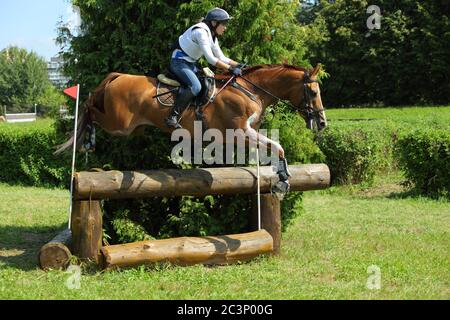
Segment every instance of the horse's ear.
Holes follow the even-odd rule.
[[[317,76],[321,69],[321,65],[322,64],[318,63],[311,73],[311,78],[313,78],[317,77]]]

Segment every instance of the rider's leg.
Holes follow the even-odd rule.
[[[180,117],[183,111],[189,106],[190,102],[194,97],[198,95],[201,90],[201,84],[195,73],[196,69],[195,65],[186,61],[182,59],[172,59],[170,66],[171,70],[179,79],[185,86],[180,88],[176,98],[175,104],[170,115],[166,120],[166,126],[171,127],[177,128],[181,127],[178,123]]]
[[[190,102],[194,96],[189,88],[181,87],[180,87],[176,98],[174,106],[172,109],[170,114],[166,120],[166,125],[169,127],[177,128],[181,128],[181,126],[178,122],[183,111],[189,106]]]

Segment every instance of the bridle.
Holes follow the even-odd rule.
[[[304,85],[303,83],[304,91],[303,109],[299,109],[301,113],[305,114],[308,120],[312,120],[312,119],[316,118],[318,113],[325,111],[325,108],[317,109],[312,108],[311,97],[310,91],[312,90],[307,86],[307,84],[314,83],[318,83],[318,81],[316,80],[312,80],[307,72],[306,74],[305,72]]]
[[[314,109],[311,102],[311,98],[310,89],[307,85],[311,83],[318,83],[318,81],[311,79],[308,73],[305,74],[303,81],[304,98],[302,107],[297,108],[289,101],[284,100],[263,88],[247,79],[241,75],[240,77],[245,81],[261,91],[276,99],[277,101],[299,110],[299,112],[303,114],[309,121],[313,120],[319,112],[325,111],[325,108],[318,109]]]

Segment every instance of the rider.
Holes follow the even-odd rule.
[[[228,22],[231,18],[227,12],[220,8],[214,8],[208,12],[203,21],[192,26],[183,33],[178,39],[177,48],[172,53],[170,65],[170,70],[178,77],[182,84],[177,95],[176,101],[171,113],[166,120],[166,126],[176,128],[181,127],[178,123],[180,116],[189,104],[192,98],[198,95],[202,89],[201,84],[196,74],[197,70],[196,63],[203,55],[210,64],[232,73],[237,76],[242,74],[242,64],[225,57],[219,45],[217,37],[222,35],[225,32]]]

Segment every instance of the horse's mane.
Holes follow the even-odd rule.
[[[308,69],[303,67],[290,65],[288,64],[261,64],[253,66],[244,68],[242,71],[242,75],[247,75],[252,73],[257,70],[264,69],[270,69],[281,68],[295,70],[301,71],[306,73],[310,73]],[[226,79],[230,77],[232,73],[224,73],[226,74],[222,74],[216,75],[216,78],[221,79]]]
[[[261,65],[257,65],[243,69],[243,73],[244,75],[255,71],[261,69],[265,69],[280,68],[291,69],[306,72],[309,70],[303,67],[290,65],[288,64],[259,64]]]

